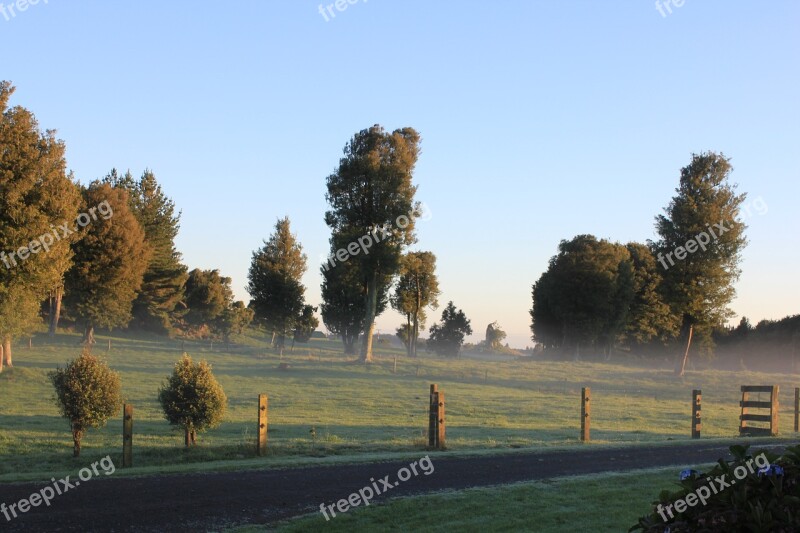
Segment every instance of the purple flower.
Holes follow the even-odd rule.
[[[680,476],[680,481],[683,481],[699,474],[696,470],[690,469],[686,469],[681,471]]]
[[[768,465],[770,466],[760,468],[758,472],[759,477],[762,477],[764,475],[770,476],[774,475],[776,476],[780,476],[784,475],[784,471],[782,467],[778,465]]]

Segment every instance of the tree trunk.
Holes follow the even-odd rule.
[[[407,352],[407,356],[411,357],[415,355],[415,350],[413,333],[414,329],[412,321],[410,315],[407,315],[407,327],[408,341],[406,346]]]
[[[55,295],[51,295],[50,302],[50,315],[49,334],[51,337],[55,335],[57,331],[58,323],[60,319],[60,315],[63,295],[63,287],[58,287],[55,291]]]
[[[96,342],[94,335],[94,327],[92,323],[87,323],[85,327],[83,339],[83,343],[88,346],[92,345]]]
[[[417,286],[415,308],[413,316],[412,337],[412,356],[417,358],[417,342],[419,334],[419,316],[421,309],[421,292],[419,286],[419,282],[417,279]]]
[[[683,377],[685,373],[685,369],[688,361],[689,352],[691,344],[693,333],[693,325],[689,325],[688,338],[685,352],[683,357],[679,368],[676,368],[676,373],[679,377]]]
[[[3,352],[6,366],[13,367],[12,360],[12,348],[11,343],[12,341],[10,336],[4,336],[2,344]]]
[[[73,441],[74,445],[73,450],[73,457],[77,458],[80,456],[81,446],[82,431],[78,429],[73,425],[72,429]]]
[[[360,357],[360,362],[369,363],[373,362],[372,346],[374,333],[377,302],[377,274],[373,272],[367,285],[366,306],[365,329],[365,334],[362,345]]]
[[[4,363],[4,351],[1,344],[0,345],[0,373],[4,372],[3,371]]]
[[[193,433],[187,426],[185,429],[185,448],[190,448],[190,447],[193,443],[192,433]]]

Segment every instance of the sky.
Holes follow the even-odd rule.
[[[320,304],[320,265],[329,248],[324,181],[335,170],[345,144],[357,132],[378,123],[388,130],[411,126],[421,133],[422,149],[414,176],[418,200],[427,205],[427,220],[418,222],[416,249],[435,252],[442,295],[434,319],[451,299],[471,320],[477,343],[489,322],[498,321],[512,347],[530,346],[531,289],[562,240],[586,233],[622,243],[655,239],[654,218],[667,206],[693,153],[716,151],[732,158],[732,178],[752,208],[733,310],[753,323],[799,313],[800,135],[800,3],[792,1],[673,0],[597,1],[505,1],[339,0],[310,0],[129,2],[41,0],[35,4],[0,0],[0,76],[17,87],[11,103],[34,111],[42,129],[55,129],[66,144],[68,166],[84,184],[115,168],[138,175],[150,168],[182,214],[177,246],[189,268],[215,269],[232,278],[236,297],[247,301],[247,273],[253,251],[272,233],[277,219],[288,216],[310,262],[304,281],[308,303]],[[394,332],[403,319],[390,310],[376,320],[380,333]]]

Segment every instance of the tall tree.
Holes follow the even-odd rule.
[[[74,246],[74,264],[67,274],[65,302],[84,325],[84,342],[90,346],[94,341],[94,327],[110,328],[123,327],[130,323],[132,304],[140,288],[150,255],[150,250],[146,245],[144,232],[135,216],[130,211],[127,190],[114,187],[109,184],[96,181],[83,190],[83,206],[85,212],[102,205],[109,206],[107,210],[112,216],[91,221],[79,230],[79,237]]]
[[[440,293],[437,276],[435,272],[436,258],[432,252],[410,252],[401,257],[400,274],[391,303],[394,309],[406,316],[409,333],[407,347],[408,357],[417,357],[417,343],[420,325],[424,325],[426,308],[435,309],[438,305],[437,297]]]
[[[429,331],[429,339],[426,345],[438,354],[441,355],[454,357],[458,356],[465,337],[472,334],[472,330],[469,319],[467,319],[463,311],[456,309],[451,300],[443,311],[441,319],[441,324],[436,324],[432,325]]]
[[[277,335],[277,349],[283,354],[286,336],[291,334],[303,311],[305,287],[301,284],[301,279],[307,268],[307,257],[302,251],[302,246],[291,232],[289,217],[277,221],[274,232],[261,248],[253,253],[249,274],[249,281],[247,289],[251,296],[251,307],[254,311],[256,320],[267,326],[270,331]]]
[[[367,290],[364,278],[360,273],[360,267],[356,262],[348,261],[339,264],[332,268],[326,264],[320,269],[323,280],[321,287],[321,294],[323,302],[320,308],[322,319],[327,329],[342,339],[345,354],[354,356],[357,352],[356,346],[359,336],[366,332],[366,296]],[[376,314],[380,315],[387,307],[391,277],[384,276],[378,286],[377,309]],[[339,247],[335,244],[336,240],[332,237],[332,246],[333,254]]]
[[[351,252],[348,261],[359,263],[359,269],[366,291],[365,314],[365,332],[361,348],[360,359],[365,362],[372,361],[372,343],[381,281],[386,276],[394,276],[398,271],[403,248],[415,241],[414,222],[419,213],[419,205],[414,203],[415,187],[412,183],[412,175],[419,153],[420,136],[413,128],[404,128],[387,133],[379,124],[356,134],[346,146],[337,171],[328,177],[326,198],[332,208],[325,214],[325,221],[339,241],[360,246],[364,253]]]
[[[66,173],[65,144],[56,138],[54,130],[41,131],[34,115],[22,106],[9,107],[8,102],[15,89],[10,82],[2,81],[0,85],[0,197],[0,301],[0,372],[5,364],[12,366],[12,341],[14,337],[28,333],[39,320],[40,304],[54,288],[60,287],[72,257],[70,227],[76,218],[79,195],[77,188]],[[61,228],[66,224],[66,232]]]
[[[738,220],[740,206],[745,198],[745,194],[736,194],[736,186],[728,183],[732,168],[729,159],[713,152],[692,155],[690,164],[681,169],[679,187],[664,213],[656,218],[656,227],[659,238],[652,246],[660,265],[664,268],[662,293],[681,323],[681,330],[686,342],[686,348],[676,362],[676,373],[683,376],[688,358],[693,333],[697,332],[707,345],[710,341],[711,331],[733,315],[728,306],[735,295],[734,283],[739,279],[741,253],[747,241],[744,235],[745,225]]]
[[[135,324],[139,327],[166,334],[171,333],[177,316],[176,308],[183,297],[183,292],[187,277],[187,267],[181,263],[181,256],[174,243],[180,227],[180,212],[176,213],[174,202],[164,193],[153,172],[146,170],[138,180],[134,180],[129,171],[122,177],[113,169],[104,179],[115,187],[125,188],[129,194],[129,201],[131,209],[144,230],[147,243],[152,251],[152,255],[144,275],[142,286],[134,303],[132,312]]]

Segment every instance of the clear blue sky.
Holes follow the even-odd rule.
[[[734,311],[755,321],[799,313],[800,145],[800,3],[690,0],[662,16],[652,1],[503,1],[360,0],[324,20],[317,0],[128,2],[43,0],[21,12],[0,16],[0,77],[18,86],[12,102],[33,110],[43,128],[55,128],[67,145],[68,165],[84,183],[104,175],[113,167],[138,174],[150,167],[183,214],[178,246],[190,268],[217,268],[232,278],[238,298],[246,299],[246,276],[251,254],[272,231],[276,219],[287,214],[310,259],[305,281],[308,301],[319,304],[319,261],[327,249],[325,179],[335,168],[344,145],[355,132],[378,122],[389,130],[410,125],[422,134],[422,153],[415,173],[419,200],[429,205],[433,218],[419,224],[419,248],[437,254],[443,304],[450,300],[465,311],[478,335],[495,319],[507,330],[512,347],[529,345],[530,291],[561,240],[584,232],[621,242],[654,238],[654,216],[666,206],[693,151],[718,150],[731,157],[740,190],[768,204],[768,213],[752,216]],[[402,319],[389,311],[377,320],[381,332],[393,331]]]

